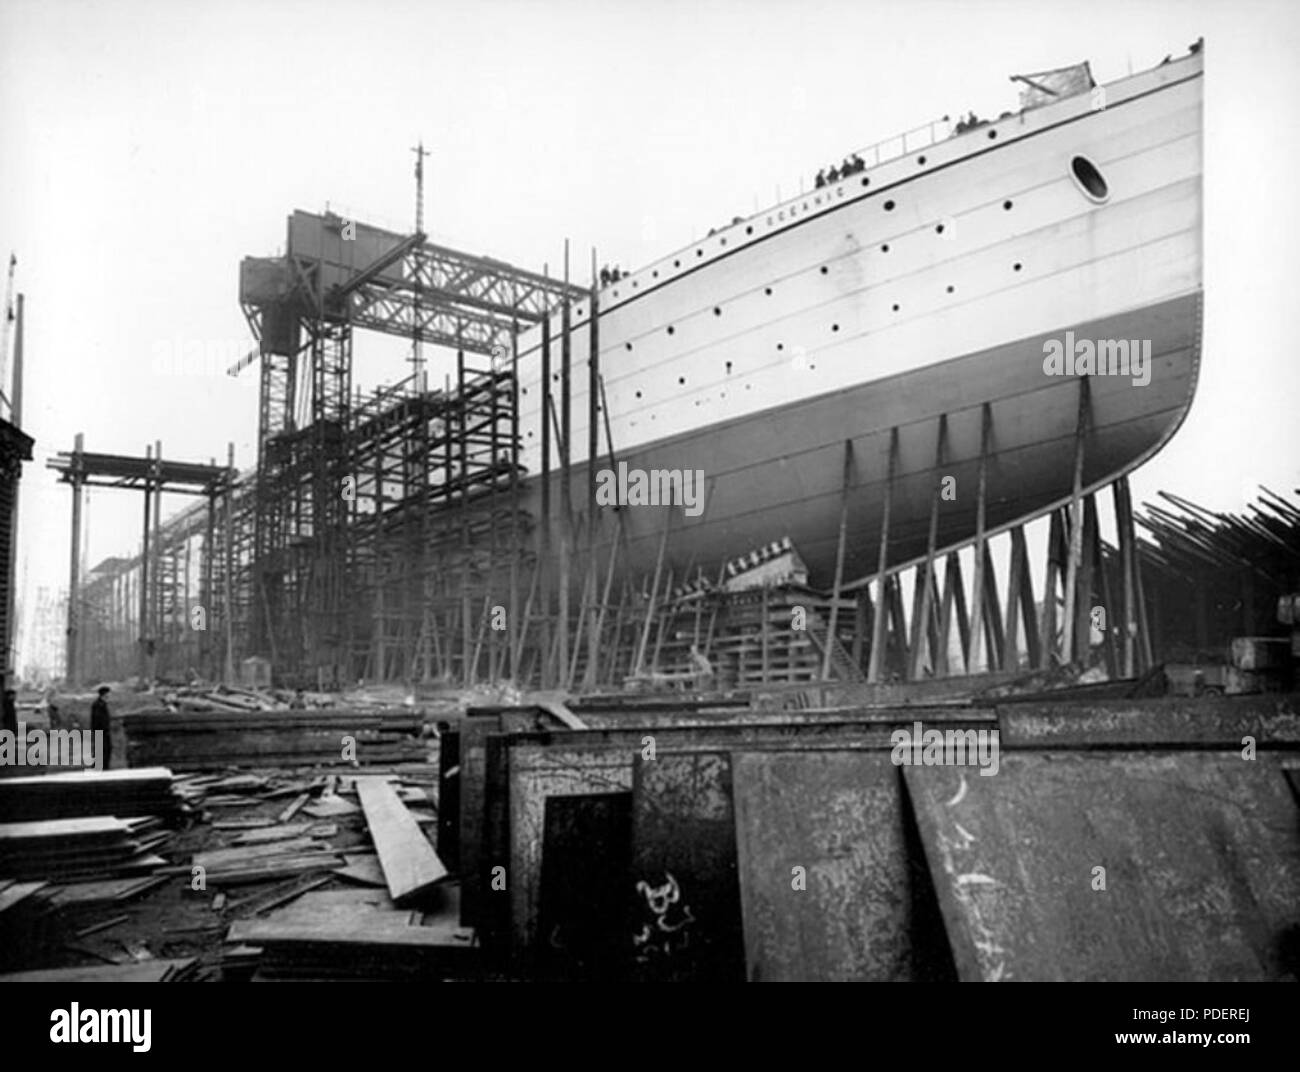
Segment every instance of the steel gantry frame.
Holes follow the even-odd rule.
[[[128,661],[111,647],[129,623],[135,638],[135,671],[141,679],[151,679],[163,670],[184,668],[168,665],[180,659],[182,650],[212,660],[215,651],[207,637],[221,625],[226,635],[225,656],[230,660],[230,603],[209,586],[206,605],[188,601],[195,561],[190,541],[204,534],[203,514],[193,509],[168,526],[165,541],[159,515],[163,493],[197,495],[207,498],[206,532],[198,565],[199,574],[208,575],[217,552],[214,534],[219,502],[229,516],[235,477],[231,443],[226,467],[165,460],[159,443],[147,449],[144,457],[85,452],[83,434],[77,433],[72,452],[61,452],[46,463],[72,490],[72,521],[65,679],[72,685],[82,681],[83,624],[89,634],[84,652],[97,654],[95,669],[102,672],[104,660],[110,663],[117,676],[126,676]],[[141,554],[136,558],[107,569],[91,583],[112,593],[107,598],[87,599],[80,580],[82,502],[86,487],[138,490],[145,494]],[[191,617],[196,606],[204,611],[200,618]],[[98,608],[98,616],[87,613],[92,606]]]
[[[426,679],[436,672],[469,675],[476,669],[469,639],[482,576],[494,575],[497,558],[522,555],[524,526],[513,513],[503,535],[494,522],[501,485],[518,480],[517,388],[513,369],[473,369],[465,356],[514,354],[517,332],[544,319],[560,304],[589,297],[589,291],[511,265],[432,244],[420,231],[408,237],[333,214],[296,212],[289,218],[286,254],[277,259],[246,258],[241,268],[241,305],[260,345],[234,372],[261,357],[257,466],[253,496],[252,651],[269,657],[281,678],[324,683],[397,671],[389,650],[401,650],[402,677]],[[455,391],[429,392],[418,374],[404,385],[409,391],[352,412],[352,335],[357,328],[454,349],[458,355]],[[400,481],[391,473],[391,427],[402,425]],[[453,661],[443,633],[454,627],[462,638]],[[493,561],[485,572],[477,532]],[[460,611],[442,613],[454,589]],[[447,554],[454,528],[460,553]],[[295,414],[306,411],[307,426],[298,428]],[[301,388],[310,392],[306,408],[297,395]]]

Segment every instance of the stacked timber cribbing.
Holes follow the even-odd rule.
[[[181,799],[173,792],[173,772],[163,767],[73,772],[0,780],[0,821],[9,822],[101,816],[128,818],[144,816],[171,816],[180,809]]]
[[[422,712],[408,709],[383,710],[323,709],[232,712],[140,712],[122,717],[131,765],[160,764],[183,770],[219,768],[232,765],[285,766],[343,763],[391,763],[422,759],[425,752],[419,740],[423,723]]]

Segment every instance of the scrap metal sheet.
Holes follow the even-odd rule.
[[[659,753],[653,758],[636,757],[633,803],[631,918],[634,978],[641,981],[730,982],[744,979],[742,929],[729,756],[722,752]]]
[[[952,978],[951,959],[931,884],[904,806],[900,773],[888,755],[865,752],[781,752],[734,753],[732,767],[747,975],[750,981],[903,981]]]
[[[533,964],[538,937],[541,891],[541,877],[547,798],[628,792],[632,787],[632,752],[628,750],[566,750],[542,745],[513,743],[508,749],[510,862],[506,876],[510,907],[513,951],[520,967]]]
[[[996,710],[1002,746],[1022,748],[1072,748],[1188,746],[1242,748],[1244,738],[1251,737],[1258,746],[1300,746],[1300,718],[1295,695],[1265,694],[1253,696],[1084,701],[1000,704]]]
[[[998,775],[983,778],[973,767],[905,766],[904,773],[960,976],[967,980],[1272,980],[1297,978],[1296,935],[1300,933],[1300,840],[1296,805],[1278,768],[1228,753],[1003,753]]]

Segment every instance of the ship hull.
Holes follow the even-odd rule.
[[[1199,292],[1121,314],[1073,324],[892,377],[657,442],[568,470],[569,494],[575,518],[585,514],[589,489],[602,469],[702,471],[705,489],[698,517],[670,505],[597,506],[598,557],[607,562],[611,543],[618,542],[617,575],[652,573],[666,526],[665,565],[679,582],[701,571],[712,580],[725,560],[788,537],[809,568],[812,584],[833,584],[843,503],[847,502],[844,579],[855,579],[876,571],[885,500],[892,502],[886,564],[897,568],[927,553],[932,506],[937,503],[935,549],[958,545],[976,534],[983,416],[988,413],[985,525],[989,533],[1043,513],[1072,495],[1081,382],[1087,379],[1089,409],[1083,456],[1083,487],[1099,487],[1148,460],[1177,430],[1193,399],[1199,366],[1201,297]],[[1151,341],[1150,382],[1139,386],[1131,375],[1049,375],[1044,371],[1045,344],[1071,333],[1075,339]],[[551,550],[561,547],[562,476],[550,476]],[[527,508],[538,519],[544,517],[540,478],[526,484]],[[892,483],[888,475],[892,430],[897,429],[898,449]],[[576,549],[585,551],[585,528],[578,524]]]

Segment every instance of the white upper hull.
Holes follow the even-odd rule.
[[[614,451],[620,455],[693,430],[857,387],[1068,324],[1089,322],[1198,292],[1201,286],[1202,56],[1194,55],[1106,86],[1104,108],[1088,93],[1036,109],[921,149],[760,214],[620,280],[600,293],[599,345]],[[521,430],[527,471],[541,472],[541,327],[520,337]],[[571,461],[587,459],[588,308],[574,310],[571,338]],[[1110,187],[1102,204],[1088,197],[1070,172],[1076,154],[1093,162]],[[560,411],[561,319],[552,319],[551,360],[556,411]],[[556,469],[560,455],[552,436],[550,467]],[[599,455],[609,449],[601,417]]]

